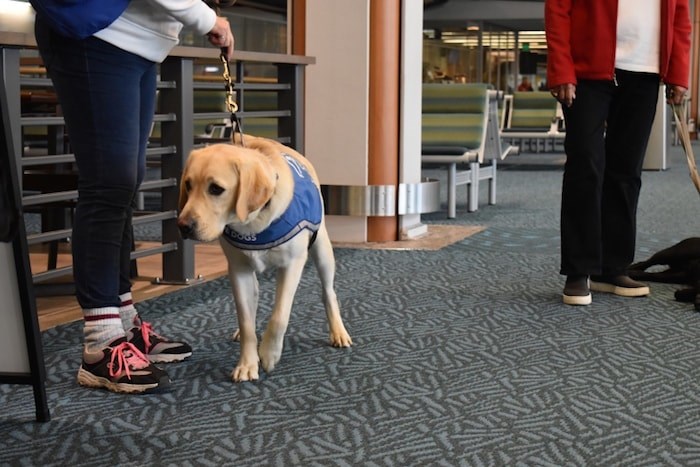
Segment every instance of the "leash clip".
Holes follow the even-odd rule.
[[[236,130],[240,135],[241,141],[241,145],[245,146],[243,139],[243,133],[240,121],[237,115],[238,107],[234,97],[234,82],[230,70],[229,63],[226,57],[225,51],[223,49],[220,55],[220,59],[223,65],[223,78],[225,82],[225,105],[230,114],[230,120],[232,127],[231,140],[235,145],[235,136]]]
[[[228,111],[233,114],[238,111],[238,107],[235,101],[234,96],[234,85],[232,77],[230,71],[229,63],[223,51],[220,55],[220,59],[223,65],[224,70],[223,73],[223,78],[225,82],[225,88],[226,94],[225,103]]]

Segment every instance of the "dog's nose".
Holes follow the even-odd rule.
[[[177,224],[181,234],[184,239],[191,238],[193,233],[195,229],[195,223],[190,220],[178,219]]]

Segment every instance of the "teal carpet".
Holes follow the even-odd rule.
[[[78,466],[82,465],[263,466],[376,466],[472,465],[609,466],[692,465],[700,463],[700,314],[673,299],[674,285],[653,284],[650,298],[631,299],[595,294],[593,305],[577,309],[560,304],[563,279],[558,275],[560,154],[510,156],[499,169],[498,204],[487,206],[484,186],[479,212],[466,214],[466,194],[461,189],[457,220],[447,221],[443,212],[425,216],[425,222],[483,225],[487,230],[438,251],[390,251],[337,249],[337,290],[345,322],[355,344],[349,350],[329,347],[316,272],[308,268],[299,287],[280,363],[272,374],[262,373],[260,382],[236,384],[229,377],[240,350],[230,337],[237,325],[228,281],[220,279],[139,304],[141,313],[161,334],[186,339],[196,351],[188,361],[166,366],[174,383],[171,391],[162,395],[128,396],[77,387],[75,379],[80,357],[81,323],[72,323],[43,333],[51,423],[35,423],[31,388],[0,384],[0,465]],[[645,172],[639,210],[638,260],[689,236],[698,236],[700,200],[688,176],[681,150],[673,147],[668,171]],[[259,330],[268,316],[273,294],[272,275],[261,277]]]

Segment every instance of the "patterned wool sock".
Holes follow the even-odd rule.
[[[137,326],[141,326],[141,320],[134,305],[131,292],[127,292],[118,296],[120,297],[121,304],[119,308],[119,313],[124,330],[128,331]]]
[[[120,337],[125,337],[125,333],[123,328],[118,309],[115,307],[102,307],[104,308],[83,309],[84,323],[84,338],[85,350],[89,352],[95,352],[103,349],[116,339]]]

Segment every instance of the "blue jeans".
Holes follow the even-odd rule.
[[[156,64],[94,37],[78,40],[58,35],[38,19],[34,29],[39,50],[58,97],[79,173],[78,198],[73,227],[73,265],[77,299],[82,308],[95,308],[120,305],[119,295],[131,290],[129,270],[133,238],[132,217],[136,193],[145,175],[145,152],[155,109],[157,70]]]

